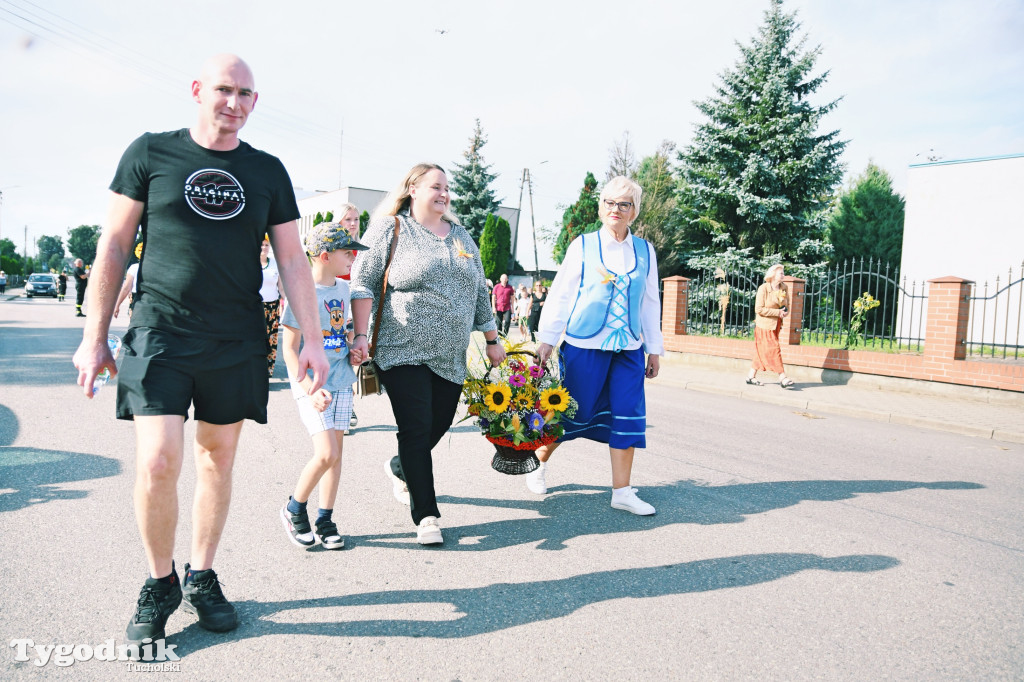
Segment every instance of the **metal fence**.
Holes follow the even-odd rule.
[[[1000,277],[996,276],[993,293],[989,296],[989,285],[986,281],[982,286],[974,285],[968,299],[970,303],[970,315],[966,343],[968,356],[974,356],[1017,360],[1024,357],[1024,348],[1021,344],[1021,320],[1024,303],[1024,262],[1021,263],[1019,278],[1013,281],[1013,268],[1009,269],[1006,280],[1007,285],[1000,288]]]
[[[927,301],[927,282],[900,282],[898,269],[878,261],[854,259],[817,272],[804,273],[803,318],[798,324],[804,344],[843,347],[854,345],[876,350],[921,351],[924,341],[923,334]],[[687,334],[735,337],[753,337],[756,292],[763,280],[763,271],[750,267],[735,267],[728,272],[720,268],[701,272],[690,280],[687,319]],[[866,292],[879,302],[876,307],[862,314],[862,325],[855,339],[851,339],[851,324],[856,313],[854,302]]]

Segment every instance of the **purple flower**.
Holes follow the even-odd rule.
[[[478,421],[480,427],[485,430],[489,427],[489,426],[490,421],[484,418],[480,418]]]
[[[531,377],[536,378],[541,378],[544,373],[544,368],[538,365],[534,365],[529,367],[529,373]]]
[[[534,431],[541,431],[545,423],[542,415],[537,412],[534,412],[529,415],[527,422],[527,429]]]
[[[509,386],[520,387],[526,385],[527,379],[524,375],[520,374],[512,374],[509,378]]]

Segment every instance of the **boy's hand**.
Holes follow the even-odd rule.
[[[319,389],[310,396],[313,407],[319,412],[323,412],[330,404],[332,400],[331,394],[323,388]]]

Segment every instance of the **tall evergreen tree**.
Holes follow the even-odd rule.
[[[733,68],[723,73],[715,95],[695,105],[709,119],[696,127],[693,143],[680,154],[684,181],[680,194],[682,224],[691,247],[716,246],[752,247],[755,254],[774,252],[792,256],[803,239],[820,237],[825,227],[825,213],[844,169],[839,159],[846,142],[839,139],[839,130],[821,134],[817,130],[824,116],[835,108],[839,100],[813,106],[809,100],[827,79],[828,71],[816,76],[812,72],[822,48],[804,49],[806,37],[797,39],[797,15],[784,13],[781,0],[771,0],[764,22],[749,45],[740,45],[741,57]]]
[[[681,260],[685,250],[678,227],[673,220],[677,202],[676,195],[677,182],[671,168],[671,159],[675,151],[675,144],[664,140],[654,154],[643,158],[638,165],[633,178],[643,189],[640,212],[633,226],[633,232],[652,243],[658,260],[659,276],[664,277],[678,274],[684,268]]]
[[[563,214],[562,229],[559,234],[553,250],[553,257],[557,263],[561,263],[569,245],[579,235],[595,231],[602,227],[598,212],[598,203],[597,182],[593,174],[588,172],[584,180],[583,187],[577,201],[565,209]]]
[[[451,189],[456,198],[451,201],[452,210],[478,244],[488,215],[496,213],[500,205],[490,185],[498,176],[489,172],[491,166],[484,163],[481,151],[487,140],[482,130],[479,119],[476,119],[475,129],[468,148],[463,155],[466,163],[460,165],[456,163],[452,178]]]
[[[480,240],[480,253],[485,276],[495,282],[499,279],[502,274],[509,274],[509,266],[511,246],[511,230],[508,221],[491,213],[487,218]]]
[[[829,222],[829,238],[835,250],[835,261],[840,262],[853,258],[871,258],[896,267],[900,265],[904,225],[905,203],[903,197],[893,190],[891,178],[887,172],[870,161],[863,174],[853,179],[848,188],[841,193]]]

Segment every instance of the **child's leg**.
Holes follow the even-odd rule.
[[[335,431],[331,429],[313,434],[312,438],[313,442],[314,455],[305,466],[299,476],[292,498],[299,503],[306,503],[314,488],[321,479],[332,467],[336,467],[340,477],[340,458],[341,454],[340,439],[335,438]],[[334,494],[336,495],[337,482],[335,482]]]
[[[341,470],[344,432],[339,430],[324,431],[334,439],[334,448],[338,455],[335,462],[329,468],[319,479],[319,498],[318,503],[320,508],[333,510],[336,502],[337,493],[339,486]]]

